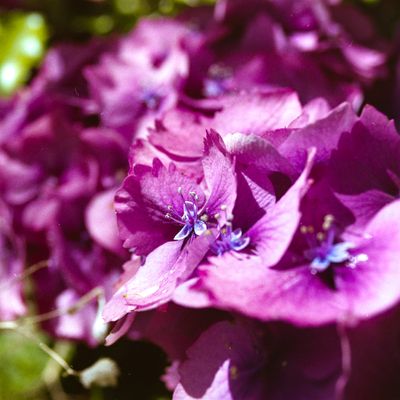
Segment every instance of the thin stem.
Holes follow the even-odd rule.
[[[350,378],[351,372],[351,347],[346,324],[342,321],[337,322],[337,331],[339,336],[341,348],[342,358],[342,373],[337,382],[335,390],[336,392],[336,399],[340,400],[344,399],[345,395],[345,389],[348,382]]]
[[[37,339],[33,334],[28,331],[19,327],[14,330],[23,336],[33,341],[47,354],[57,363],[64,369],[67,375],[75,376],[79,376],[79,373],[69,366],[68,364],[61,356],[42,341]]]
[[[26,338],[35,342],[39,347],[43,351],[48,355],[63,368],[68,375],[78,376],[80,374],[70,367],[67,363],[61,356],[42,341],[37,339],[32,333],[26,330],[21,327],[16,323],[12,321],[6,321],[4,322],[0,322],[0,329],[7,330],[12,330],[18,333]]]
[[[2,284],[0,286],[0,290],[1,290],[10,285],[16,284],[17,283],[25,279],[39,270],[48,267],[49,261],[50,260],[43,260],[25,269],[25,271],[18,275],[6,281]]]
[[[84,306],[94,299],[98,297],[103,295],[103,289],[100,287],[96,287],[89,292],[83,296],[75,303],[71,306],[67,308],[61,309],[57,309],[49,312],[34,316],[21,318],[19,321],[24,324],[34,324],[46,321],[64,315],[69,314],[73,314],[80,310]]]

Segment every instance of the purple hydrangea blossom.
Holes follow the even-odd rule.
[[[178,96],[184,81],[188,73],[188,55],[181,44],[183,37],[194,34],[186,23],[171,19],[159,19],[141,20],[132,33],[119,40],[116,51],[112,53],[106,53],[97,65],[87,68],[85,74],[89,83],[93,112],[99,113],[104,126],[114,128],[128,137],[146,135],[146,127],[152,125],[154,118],[177,103]]]
[[[352,127],[351,131],[343,134],[339,141],[337,150],[333,153],[329,170],[331,184],[338,198],[354,212],[357,218],[357,224],[361,226],[366,224],[381,208],[398,198],[400,185],[400,168],[399,164],[400,138],[393,121],[389,121],[385,116],[370,106],[366,106],[359,119]],[[351,171],[351,174],[346,174],[345,171]]]
[[[179,367],[180,382],[174,392],[173,400],[199,399],[222,400],[245,399],[259,400],[267,398],[276,399],[325,399],[334,398],[337,379],[341,376],[340,344],[334,328],[330,327],[317,329],[300,330],[289,326],[274,324],[263,326],[253,322],[240,320],[236,322],[218,322],[205,331],[187,352],[187,358]]]
[[[209,132],[205,142],[205,152],[202,162],[204,174],[203,187],[207,189],[207,196],[203,191],[202,186],[186,177],[172,164],[167,170],[157,159],[152,168],[144,167],[137,168],[138,174],[127,177],[116,199],[117,215],[126,237],[125,246],[134,247],[137,254],[146,256],[145,262],[131,278],[121,286],[106,306],[104,314],[106,320],[116,320],[132,310],[144,310],[154,308],[168,301],[177,285],[189,277],[208,251],[210,245],[207,236],[203,234],[207,228],[217,224],[213,221],[222,208],[229,215],[232,211],[236,196],[236,181],[233,162],[227,153],[221,140],[216,132]]]
[[[211,265],[203,271],[201,282],[212,295],[212,303],[227,308],[233,308],[251,316],[266,320],[275,319],[284,319],[299,325],[316,325],[348,318],[367,318],[374,314],[384,311],[398,301],[398,290],[399,280],[396,258],[397,229],[389,221],[395,219],[399,209],[398,200],[383,208],[370,222],[362,233],[355,235],[350,224],[353,215],[335,199],[325,185],[316,185],[304,199],[301,206],[303,216],[298,229],[287,251],[279,262],[270,269],[259,256],[236,258],[229,253],[211,260]],[[236,296],[230,296],[234,287]],[[245,263],[246,269],[240,269]]]
[[[23,286],[22,276],[25,260],[25,251],[22,237],[17,236],[12,227],[12,213],[5,203],[0,200],[0,320],[11,320],[24,314],[26,310],[23,297]]]
[[[49,267],[34,274],[33,278],[37,288],[38,312],[48,312],[57,308],[65,311],[59,319],[45,323],[44,327],[57,336],[83,340],[93,345],[103,339],[92,329],[98,319],[98,306],[94,301],[72,315],[66,311],[83,296],[96,287],[101,287],[105,294],[111,290],[111,285],[127,255],[118,236],[115,216],[112,205],[114,193],[127,168],[127,143],[121,135],[106,129],[84,129],[80,123],[76,123],[64,101],[54,101],[53,108],[48,104],[36,103],[35,111],[26,103],[28,114],[19,120],[6,119],[2,121],[16,132],[4,137],[0,153],[0,186],[2,199],[13,211],[13,226],[29,250],[25,264],[30,265],[47,259]],[[107,215],[108,231],[101,229],[99,215]],[[100,196],[105,189],[109,199]],[[19,290],[21,284],[15,284],[15,290]],[[45,81],[43,88],[50,83]],[[50,72],[57,73],[53,68]],[[45,66],[50,65],[48,60]]]
[[[136,165],[132,173],[126,178],[116,197],[116,208],[118,220],[125,247],[134,248],[137,254],[144,255],[161,244],[171,239],[182,240],[192,235],[199,236],[205,231],[207,221],[220,211],[221,206],[225,206],[228,213],[232,212],[233,205],[236,194],[236,183],[233,164],[223,147],[221,140],[215,132],[210,132],[207,137],[202,165],[204,179],[200,184],[193,179],[187,176],[172,163],[166,168],[158,159],[154,159],[152,167]]]
[[[233,0],[224,0],[217,3],[215,11],[215,18],[221,25],[230,27],[224,35],[217,36],[217,40],[209,42],[198,52],[199,58],[196,62],[203,67],[202,73],[197,72],[198,79],[204,78],[204,88],[212,87],[212,91],[203,90],[213,94],[234,89],[246,89],[255,85],[290,87],[299,92],[302,100],[307,101],[317,96],[322,96],[334,106],[345,100],[353,103],[356,108],[360,106],[362,98],[361,81],[365,85],[386,74],[385,65],[387,48],[377,36],[373,26],[366,16],[353,7],[339,2],[314,1],[249,1],[244,12],[241,1]]]
[[[118,39],[101,39],[82,45],[63,45],[51,51],[31,84],[8,102],[0,101],[0,319],[14,319],[25,312],[20,277],[25,265],[48,259],[48,267],[33,274],[39,313],[62,309],[61,316],[42,325],[55,336],[97,344],[106,330],[96,328],[104,304],[93,301],[77,312],[70,307],[98,286],[109,300],[103,312],[105,321],[118,321],[106,342],[110,344],[125,334],[132,340],[146,339],[163,348],[172,364],[164,379],[176,399],[329,399],[341,396],[338,379],[347,378],[346,397],[378,398],[379,387],[394,386],[396,361],[398,314],[400,280],[397,219],[400,212],[399,194],[398,135],[391,122],[369,106],[358,117],[353,110],[360,106],[365,88],[385,74],[386,50],[366,18],[338,0],[249,0],[219,0],[212,16],[212,7],[191,11],[178,18],[143,19],[131,33]],[[371,348],[371,359],[363,353],[373,337],[385,344],[386,357],[379,357],[376,343]],[[352,351],[351,376],[345,366],[348,355],[339,329],[344,328]],[[385,372],[375,378],[365,366],[376,363]]]

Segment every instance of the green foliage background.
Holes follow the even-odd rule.
[[[31,399],[40,400],[40,390],[42,386],[41,377],[43,371],[48,361],[48,356],[40,350],[38,346],[17,333],[11,332],[0,333],[0,400],[26,400]]]

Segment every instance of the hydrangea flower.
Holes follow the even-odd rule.
[[[400,146],[400,138],[393,121],[389,121],[386,117],[371,106],[366,106],[363,111],[358,121],[356,121],[349,132],[343,134],[339,141],[337,150],[333,153],[329,168],[330,182],[339,199],[355,213],[358,225],[363,226],[384,206],[398,198],[400,185],[400,167],[398,161],[398,157]],[[351,170],[351,175],[345,172]]]
[[[216,40],[209,42],[198,52],[199,58],[198,63],[203,66],[202,74],[198,73],[199,79],[204,78],[204,92],[215,95],[227,90],[243,89],[257,85],[289,87],[298,91],[303,102],[308,101],[317,96],[323,96],[333,107],[345,100],[351,102],[356,108],[360,106],[362,98],[362,84],[367,85],[386,74],[387,47],[378,37],[370,20],[356,8],[340,2],[318,1],[261,1],[257,0],[248,2],[244,11],[242,1],[232,0],[223,0],[216,3],[215,18],[221,25],[229,27],[223,35],[216,36]]]
[[[334,398],[337,379],[341,376],[340,344],[334,328],[308,329],[300,330],[286,325],[272,324],[263,326],[251,321],[244,320],[232,322],[218,322],[205,331],[187,352],[187,358],[179,367],[180,381],[173,394],[173,400],[190,399],[230,400],[237,399],[250,399],[259,400],[267,398],[276,399],[323,399]]]
[[[22,238],[17,236],[12,227],[12,214],[10,210],[4,202],[0,200],[0,320],[11,320],[24,314],[26,310],[23,298],[23,283],[21,279],[23,271],[25,259],[25,251]]]
[[[114,52],[105,53],[98,64],[85,69],[85,75],[89,83],[93,111],[100,115],[101,121],[104,126],[114,128],[128,137],[145,135],[147,125],[152,125],[153,119],[176,104],[183,83],[188,73],[188,56],[181,44],[183,37],[195,34],[187,24],[176,19],[143,19],[129,35],[120,39]]]
[[[127,177],[116,197],[116,205],[117,215],[126,247],[134,247],[136,254],[146,255],[145,262],[131,278],[124,282],[107,305],[104,314],[106,320],[118,320],[129,311],[150,309],[168,301],[177,285],[189,277],[209,249],[209,242],[203,234],[209,223],[212,228],[213,220],[222,209],[228,214],[232,212],[236,196],[236,180],[233,163],[226,151],[220,138],[216,132],[209,132],[205,142],[205,152],[202,162],[204,174],[203,187],[207,189],[207,196],[201,185],[185,176],[172,164],[167,169],[156,159],[152,167],[137,167],[137,173]]]
[[[234,309],[250,316],[265,320],[283,319],[299,325],[318,325],[334,321],[356,318],[364,319],[389,308],[398,301],[399,278],[397,264],[397,240],[398,230],[390,221],[397,218],[399,210],[399,202],[395,201],[378,212],[362,233],[355,235],[350,226],[352,214],[335,200],[324,185],[316,185],[303,200],[301,207],[303,215],[298,230],[286,252],[278,263],[271,268],[266,265],[261,257],[235,257],[229,253],[210,260],[210,266],[202,271],[201,285],[209,291],[211,296],[211,303],[220,307]],[[236,296],[230,295],[234,289]]]

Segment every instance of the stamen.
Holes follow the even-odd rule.
[[[185,203],[186,200],[183,195],[183,190],[181,186],[179,187],[178,187],[177,191],[181,198],[183,203]]]
[[[185,223],[181,220],[183,219],[178,219],[182,217],[178,217],[178,218],[170,213],[166,213],[168,214],[165,214],[165,218],[175,222],[181,225],[182,225]]]
[[[325,234],[322,232],[318,232],[317,235],[316,234],[318,240],[322,242],[325,238]]]
[[[350,257],[350,258],[347,264],[346,263],[346,267],[348,267],[352,269],[355,269],[360,262],[364,262],[368,261],[369,258],[367,254],[363,253],[358,255]]]
[[[199,199],[199,197],[195,191],[190,191],[189,195],[192,200],[187,200],[183,195],[183,190],[181,186],[176,190],[181,197],[183,204],[183,214],[179,215],[170,204],[166,207],[172,212],[169,212],[165,215],[166,219],[173,221],[184,227],[175,235],[174,240],[183,240],[187,238],[191,240],[193,235],[200,236],[206,231],[207,227],[206,222],[208,219],[207,215],[200,216],[201,211],[199,211],[196,203]]]
[[[228,221],[224,226],[220,227],[220,236],[211,244],[210,249],[217,255],[221,255],[228,251],[234,250],[232,251],[238,252],[242,250],[247,247],[250,242],[250,238],[243,236],[241,229],[237,229],[234,231],[232,231],[232,224]]]
[[[314,234],[314,228],[311,226],[302,226],[300,229],[301,233],[305,234],[309,249],[304,251],[304,257],[311,262],[310,265],[311,273],[314,274],[325,271],[332,264],[339,264],[351,261],[352,257],[349,251],[353,246],[350,242],[335,241],[336,234],[336,230],[333,223],[334,219],[333,215],[328,214],[324,218],[322,227],[324,231],[320,231]]]
[[[188,193],[190,194],[189,195],[197,202],[199,199],[199,197],[196,192],[192,191]]]
[[[330,229],[334,220],[334,216],[330,214],[329,214],[324,217],[324,221],[322,227],[325,231]]]

